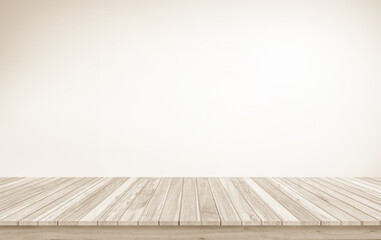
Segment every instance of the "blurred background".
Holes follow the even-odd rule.
[[[381,1],[359,0],[286,1],[164,0],[89,1],[81,0],[0,0],[0,176],[381,176]]]

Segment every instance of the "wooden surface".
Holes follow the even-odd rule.
[[[188,226],[167,226],[163,227],[157,226],[88,226],[34,226],[30,227],[20,226],[4,226],[0,228],[0,240],[102,240],[112,239],[121,240],[258,240],[359,240],[368,239],[377,240],[381,240],[381,227],[369,226],[287,226]]]
[[[381,216],[381,178],[0,178],[0,223],[2,231],[11,229],[4,226],[30,225],[35,226],[98,226],[165,226],[169,228],[185,226],[204,227],[209,230],[214,226],[247,226],[258,227],[279,226],[283,228],[301,226],[374,226],[379,232]],[[32,233],[34,228],[28,228]]]

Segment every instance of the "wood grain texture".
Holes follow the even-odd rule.
[[[150,226],[154,227],[163,226],[197,226],[206,228],[216,226],[258,226],[265,227],[276,226],[280,227],[313,226],[381,227],[381,180],[376,178],[183,178],[176,178],[0,178],[0,229],[4,226],[80,226]]]
[[[246,200],[259,217],[261,220],[262,225],[282,225],[282,222],[280,218],[271,210],[269,206],[265,204],[265,203],[242,179],[238,178],[231,178],[232,181],[235,185],[239,191],[240,193]]]
[[[79,225],[97,225],[97,224],[99,220],[101,216],[102,217],[114,203],[119,201],[119,200],[123,194],[125,192],[135,183],[137,179],[133,178],[131,178],[127,180],[122,184],[119,187],[109,195],[108,196],[106,192],[107,197],[97,205],[89,211],[88,210],[87,214],[82,217],[79,222]]]
[[[38,225],[43,225],[38,222],[51,213],[54,212],[67,203],[73,198],[80,195],[84,191],[87,189],[91,189],[91,187],[101,180],[94,178],[93,179],[81,178],[78,182],[66,188],[61,197],[58,197],[34,212],[27,216],[26,216],[19,221],[19,225],[31,226]],[[54,222],[54,225],[57,225],[57,222]]]
[[[147,206],[156,189],[159,184],[160,180],[159,178],[153,178],[148,180],[148,182],[137,196],[118,221],[118,225],[138,225],[139,221],[140,218]]]
[[[286,195],[294,202],[299,205],[304,207],[306,209],[320,221],[321,225],[328,225],[339,226],[341,223],[338,219],[334,217],[325,210],[324,209],[319,207],[308,200],[295,190],[284,184],[276,179],[272,178],[266,178],[267,181],[280,191],[284,193]]]
[[[275,199],[252,179],[250,178],[245,178],[244,180],[257,195],[282,219],[282,225],[300,225],[303,223],[298,219],[288,210],[280,203]]]
[[[164,204],[162,212],[160,217],[159,224],[160,225],[166,226],[171,225],[179,225],[180,213],[182,196],[183,186],[183,178],[173,178],[169,190],[166,200]]]
[[[291,213],[300,221],[301,225],[320,225],[320,221],[311,213],[307,210],[301,205],[295,202],[286,194],[285,194],[277,188],[270,184],[269,182],[262,178],[254,178],[253,180],[263,189],[267,192],[277,201]]]
[[[255,212],[245,199],[239,192],[238,190],[229,178],[220,178],[222,184],[225,190],[226,194],[229,198],[231,201],[234,208],[238,214],[241,220],[242,224],[247,226],[252,225],[261,225],[261,221],[257,214]]]
[[[207,178],[198,178],[197,181],[200,209],[201,221],[202,225],[220,225],[221,223],[217,208],[211,191],[210,188],[209,183]]]
[[[98,225],[118,225],[118,222],[122,216],[135,199],[137,196],[142,190],[149,180],[145,178],[140,178],[135,181],[135,183],[127,190],[111,205],[106,209],[104,214],[98,221]]]
[[[224,189],[219,179],[217,178],[211,178],[210,177],[209,182],[216,204],[221,220],[221,225],[242,225],[241,220],[238,214],[235,209],[235,208],[228,195]]]
[[[56,184],[58,185],[51,191],[45,191],[39,195],[39,201],[35,201],[34,203],[27,206],[22,205],[18,211],[16,211],[17,209],[13,207],[11,212],[8,212],[8,215],[0,220],[0,225],[7,225],[12,223],[19,219],[21,219],[35,212],[43,207],[49,203],[53,200],[60,197],[65,194],[69,191],[67,187],[75,185],[80,180],[78,179],[70,179],[66,181],[65,181],[60,184]]]
[[[75,204],[68,209],[59,216],[58,225],[97,225],[96,219],[93,219],[83,222],[80,220],[90,212],[99,204],[121,185],[127,180],[123,178],[113,178],[106,182],[102,187],[97,189],[98,190],[92,192],[86,196],[80,201]]]
[[[199,208],[198,192],[197,187],[197,183],[195,178],[184,178],[183,188],[182,195],[182,200],[180,212],[180,225],[201,225],[201,220]]]
[[[308,179],[303,178],[295,181],[297,181],[308,189],[313,192],[317,195],[341,209],[346,212],[349,213],[357,219],[361,221],[361,225],[380,225],[380,222],[375,218],[370,216],[364,212],[363,208],[359,210],[355,204],[356,200],[352,202],[353,205],[347,203],[348,200],[349,199],[339,193],[333,193],[323,186],[319,185]]]
[[[366,239],[371,240],[381,239],[381,227],[367,226],[354,226],[350,227],[336,226],[265,226],[213,226],[172,226],[160,227],[146,226],[142,227],[138,226],[82,226],[78,227],[60,226],[52,227],[43,226],[39,227],[0,227],[0,240],[68,240],[103,240],[107,239],[130,240],[223,240],[246,240],[250,239],[271,240],[354,240]]]
[[[333,216],[339,220],[341,225],[361,225],[361,221],[353,217],[353,216],[346,212],[341,209],[327,199],[322,195],[318,193],[316,193],[312,191],[306,190],[309,188],[299,182],[293,182],[296,181],[291,179],[285,178],[279,178],[279,181],[289,186],[289,187],[294,189],[309,201],[314,204],[330,213]]]
[[[139,225],[159,225],[159,220],[165,201],[168,194],[169,188],[171,183],[171,179],[167,178],[162,178],[157,188],[146,207],[145,208],[139,220]]]
[[[357,195],[362,196],[376,203],[381,204],[381,197],[379,197],[375,196],[366,189],[359,186],[355,184],[343,181],[337,178],[325,178],[319,180],[327,181],[332,184],[340,188],[341,189],[345,189]]]
[[[103,188],[106,183],[112,179],[101,178],[97,180],[94,184],[89,184],[89,186],[63,202],[54,206],[49,211],[45,212],[39,216],[38,225],[57,225],[62,222],[67,213],[70,214],[74,211],[77,206],[82,204],[82,203],[86,202],[87,197],[92,195],[95,192]],[[67,222],[68,226],[71,222]],[[75,225],[79,225],[74,222],[73,223]]]

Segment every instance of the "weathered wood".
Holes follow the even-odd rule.
[[[369,225],[380,226],[381,216],[381,186],[378,179],[368,178],[8,178],[1,178],[0,183],[0,225],[6,226],[29,225],[101,226],[110,225],[116,226],[120,225],[183,226],[282,226],[362,226]]]
[[[64,240],[102,240],[107,239],[130,240],[205,240],[246,240],[250,239],[273,240],[340,240],[381,239],[381,227],[370,227],[353,226],[351,227],[327,226],[244,226],[164,226],[74,226],[70,227],[66,226],[46,227],[0,227],[0,240],[53,240],[57,239]]]

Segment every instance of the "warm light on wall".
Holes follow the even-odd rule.
[[[381,175],[381,1],[172,1],[0,1],[0,160],[2,164],[0,176],[90,176],[94,175],[127,176],[316,176]]]

